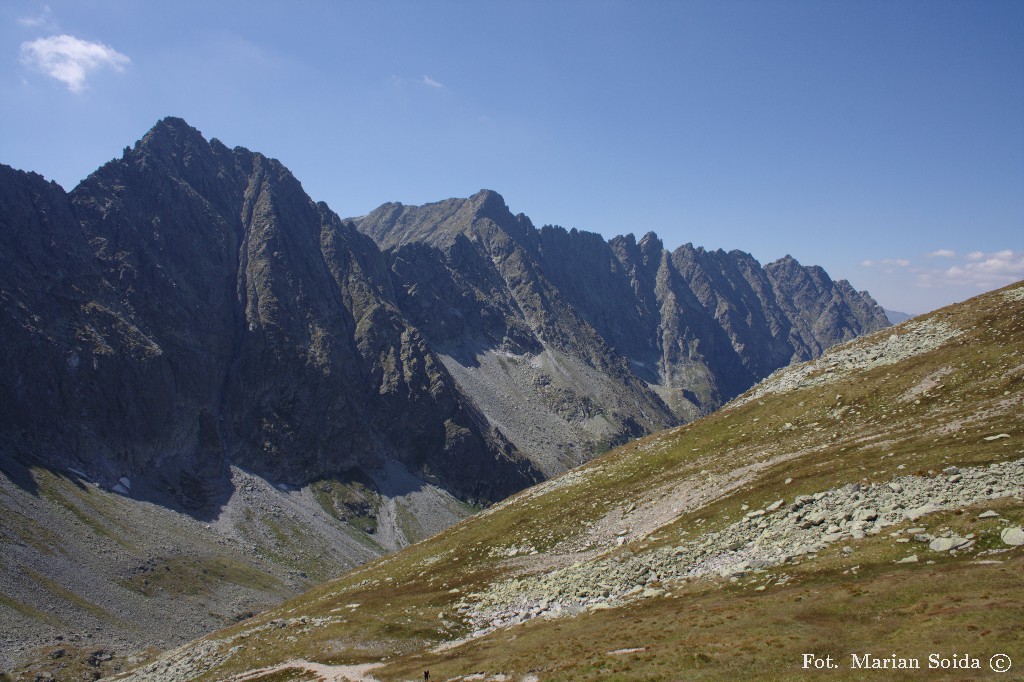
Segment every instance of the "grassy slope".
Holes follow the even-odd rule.
[[[632,528],[631,518],[669,492],[690,486],[711,496],[694,506],[683,505],[656,533],[628,533],[624,546],[602,545],[605,555],[673,544],[741,518],[743,510],[856,481],[886,481],[896,476],[1021,458],[1024,451],[1024,297],[995,292],[911,321],[941,321],[963,332],[938,348],[893,365],[852,372],[827,384],[773,395],[726,408],[698,422],[631,443],[563,477],[526,492],[427,541],[359,569],[256,618],[208,637],[210,650],[238,647],[230,657],[206,657],[215,666],[198,677],[210,680],[295,658],[332,663],[386,662],[374,675],[383,680],[418,678],[425,667],[439,680],[479,671],[551,679],[804,679],[800,655],[809,652],[847,658],[850,652],[872,652],[879,656],[969,653],[986,661],[993,652],[1024,653],[1020,606],[1024,601],[1024,547],[998,555],[1002,563],[976,563],[969,552],[956,557],[924,551],[921,564],[894,564],[908,549],[886,534],[850,542],[857,550],[848,556],[835,545],[812,560],[768,570],[737,581],[703,580],[672,586],[671,596],[642,600],[620,608],[506,628],[443,651],[430,651],[439,643],[468,635],[468,627],[454,615],[454,605],[496,580],[567,564],[588,526],[621,519],[620,527]],[[979,547],[993,546],[999,520],[977,520],[981,508],[933,514],[925,519],[929,528],[949,528],[980,534]],[[1012,498],[987,505],[1019,525],[1024,519],[1022,500]],[[269,620],[304,617],[327,620],[270,627]],[[844,664],[829,679],[858,679]],[[707,493],[731,479],[736,487],[726,494]],[[509,547],[526,547],[527,557],[506,558]],[[1011,437],[987,442],[983,437],[1000,432]],[[964,671],[954,671],[947,678],[964,679]],[[786,574],[785,586],[773,583]]]

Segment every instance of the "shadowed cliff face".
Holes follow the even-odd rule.
[[[297,180],[278,162],[240,148],[231,150],[175,119],[165,119],[120,159],[103,166],[68,195],[39,177],[4,169],[1,240],[11,265],[0,274],[6,354],[0,384],[4,444],[50,463],[82,467],[102,478],[132,474],[137,490],[158,497],[165,492],[193,510],[208,507],[224,489],[229,461],[276,480],[299,484],[349,469],[373,470],[396,458],[424,479],[472,500],[494,501],[537,480],[537,474],[460,393],[445,369],[395,305],[386,265],[374,242],[306,196]]]
[[[128,473],[136,496],[212,513],[227,491],[229,463],[276,481],[300,485],[345,472],[375,472],[396,461],[417,477],[470,501],[491,502],[637,436],[704,415],[789,361],[808,359],[835,343],[886,325],[884,314],[869,296],[789,258],[763,267],[748,254],[682,246],[670,254],[656,236],[613,238],[550,226],[539,229],[492,191],[418,207],[386,204],[354,224],[311,200],[286,167],[259,154],[209,141],[179,118],[163,120],[121,158],[103,166],[70,193],[36,175],[0,168],[0,312],[6,352],[0,360],[0,442],[3,452],[53,465],[77,467],[109,486]]]
[[[668,405],[631,369],[628,359],[614,350],[575,294],[584,289],[596,304],[605,299],[609,321],[616,317],[617,292],[601,279],[602,263],[578,262],[573,273],[586,280],[578,287],[567,286],[568,270],[552,270],[545,259],[548,231],[539,232],[524,215],[513,216],[499,195],[485,190],[466,200],[450,200],[417,208],[388,204],[358,221],[361,230],[377,239],[386,252],[399,305],[410,321],[420,328],[464,391],[521,451],[529,453],[547,475],[558,473],[628,439],[678,422]],[[624,315],[620,324],[630,326],[631,319]],[[599,242],[609,258],[608,246]]]
[[[356,221],[360,230],[373,237],[385,251],[401,310],[421,329],[463,388],[521,449],[539,456],[543,468],[550,471],[588,457],[608,444],[651,429],[689,421],[720,406],[778,368],[795,361],[814,358],[831,345],[888,325],[883,313],[868,294],[855,292],[846,281],[833,282],[820,267],[804,267],[789,257],[764,267],[744,252],[706,251],[688,244],[670,254],[653,232],[637,242],[631,234],[606,241],[596,234],[547,226],[537,230],[525,215],[512,215],[498,194],[485,190],[468,199],[452,199],[422,206],[385,205]],[[561,419],[516,420],[514,402],[544,404]],[[583,368],[598,370],[599,381]],[[504,404],[492,393],[507,394]],[[596,429],[594,414],[604,422]]]

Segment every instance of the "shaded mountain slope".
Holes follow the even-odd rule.
[[[585,461],[612,445],[671,424],[676,420],[666,405],[639,380],[626,362],[585,319],[535,258],[538,234],[525,216],[513,216],[497,193],[482,192],[467,200],[452,200],[417,208],[385,205],[359,221],[361,229],[378,238],[383,246],[394,246],[386,252],[399,306],[443,359],[447,368],[493,423],[550,476]]]
[[[723,409],[696,422],[635,441],[571,472],[529,489],[420,544],[374,562],[266,613],[170,653],[122,679],[151,680],[314,678],[329,673],[384,681],[418,679],[426,668],[438,679],[803,679],[804,653],[839,662],[831,677],[860,680],[864,673],[851,667],[851,653],[918,658],[926,668],[930,655],[976,659],[985,667],[994,654],[1020,650],[1019,604],[1024,595],[1024,449],[1021,444],[1024,409],[1024,286],[1017,284],[835,348],[816,361],[781,370]],[[964,668],[932,671],[938,679],[963,678]]]
[[[165,492],[189,509],[210,511],[225,493],[229,462],[274,480],[299,485],[348,470],[372,471],[392,460],[469,500],[494,501],[536,479],[532,470],[462,396],[440,362],[396,308],[384,262],[373,243],[322,205],[315,205],[284,166],[258,154],[208,141],[179,119],[165,119],[123,156],[87,178],[69,195],[35,177],[7,170],[11,209],[3,211],[5,252],[24,261],[2,275],[7,363],[0,385],[0,402],[6,415],[1,436],[13,447],[57,465],[70,465],[111,486],[123,474],[133,477],[135,494],[157,498]]]
[[[422,206],[384,205],[354,222],[381,245],[392,273],[398,305],[444,359],[450,373],[512,442],[536,458],[550,475],[624,439],[707,414],[777,368],[819,355],[824,348],[889,324],[882,311],[866,292],[857,293],[846,281],[833,282],[820,267],[805,268],[789,257],[763,267],[747,253],[703,250],[688,244],[670,254],[653,232],[637,242],[631,234],[606,241],[597,234],[548,226],[537,229],[525,215],[513,215],[499,195],[486,189],[466,200],[454,199]]]

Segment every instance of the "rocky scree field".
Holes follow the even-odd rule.
[[[693,423],[628,444],[581,468],[527,490],[433,537],[322,585],[282,606],[165,654],[117,679],[138,680],[420,679],[425,668],[435,680],[804,679],[803,653],[849,660],[850,653],[920,657],[968,653],[984,661],[997,652],[1021,652],[1024,639],[1019,606],[1024,598],[1024,433],[1021,429],[1024,390],[1024,286],[1017,284],[835,348],[817,361],[778,372],[720,411]],[[964,670],[926,671],[927,679],[964,679]],[[922,673],[888,671],[886,679],[919,679]],[[842,666],[830,678],[858,679],[859,672]]]

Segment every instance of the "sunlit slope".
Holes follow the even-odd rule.
[[[986,668],[993,653],[1024,653],[1019,604],[1024,603],[1024,549],[1013,544],[1024,521],[1024,428],[1024,287],[1017,284],[836,348],[818,361],[781,371],[720,411],[698,422],[631,443],[583,467],[525,492],[418,545],[364,567],[266,613],[178,650],[136,673],[136,679],[277,679],[317,679],[302,660],[336,666],[382,662],[368,673],[380,680],[421,679],[426,668],[434,679],[459,679],[475,673],[506,679],[803,679],[802,654],[832,655],[841,665],[829,678],[854,679],[869,673],[848,668],[851,652],[912,657],[971,655]],[[925,670],[928,679],[963,679],[964,670]]]

